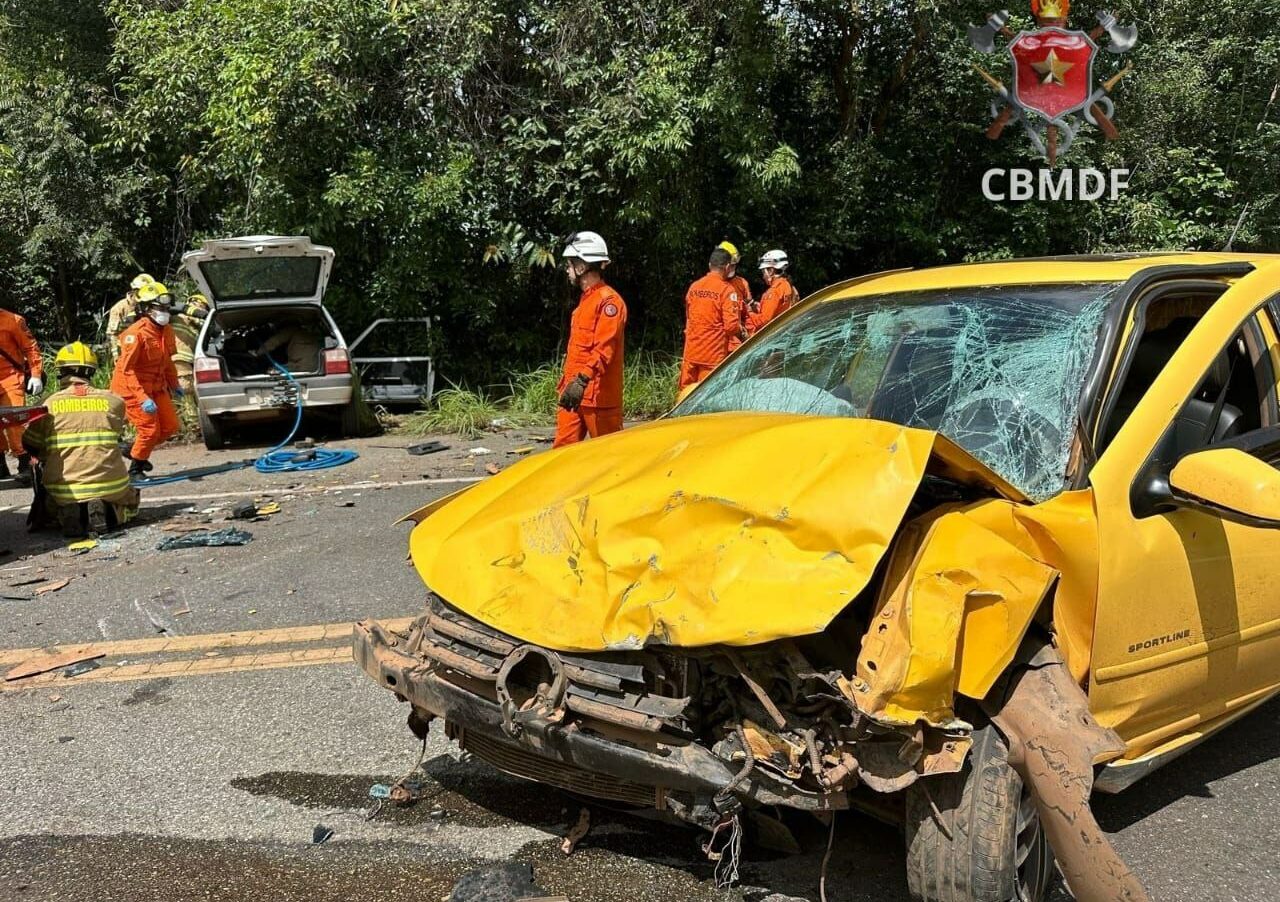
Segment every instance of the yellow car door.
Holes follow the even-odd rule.
[[[1280,293],[1280,265],[1272,265],[1241,278],[1196,321],[1101,455],[1090,474],[1097,511],[1100,547],[1098,595],[1089,691],[1096,719],[1119,733],[1128,745],[1127,757],[1166,753],[1184,746],[1275,693],[1280,685],[1280,532],[1262,519],[1230,516],[1210,505],[1187,506],[1169,480],[1175,463],[1204,448],[1242,446],[1274,466],[1280,453],[1280,429],[1276,407],[1275,331],[1263,304]],[[1280,488],[1280,472],[1262,466],[1260,478]],[[1239,481],[1227,466],[1224,479]]]

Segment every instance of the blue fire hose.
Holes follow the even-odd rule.
[[[283,451],[292,442],[301,427],[303,411],[300,385],[290,372],[272,358],[267,357],[271,364],[289,383],[294,395],[295,417],[291,430],[281,442],[255,460],[245,460],[210,468],[201,468],[195,471],[132,480],[131,484],[138,488],[154,487],[174,483],[217,473],[241,469],[252,465],[260,473],[269,474],[314,471],[326,469],[351,463],[359,457],[358,453],[352,450],[318,448],[305,451]]]

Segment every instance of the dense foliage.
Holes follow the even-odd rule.
[[[989,93],[970,66],[977,61],[1007,78],[1008,61],[971,51],[963,36],[992,6],[976,0],[722,0],[145,0],[0,0],[0,304],[28,312],[38,332],[50,339],[92,334],[95,318],[139,267],[172,278],[182,252],[204,237],[251,232],[305,233],[339,251],[330,303],[348,335],[377,315],[438,315],[437,354],[452,379],[503,383],[510,371],[551,358],[562,339],[571,298],[554,262],[560,237],[579,226],[604,232],[617,260],[610,276],[631,304],[631,345],[667,351],[678,348],[683,287],[701,271],[709,247],[727,236],[753,257],[774,245],[791,252],[802,289],[872,269],[1014,255],[1163,247],[1221,248],[1236,229],[1237,248],[1280,249],[1280,20],[1273,0],[1124,0],[1114,12],[1141,28],[1134,73],[1116,89],[1120,141],[1107,145],[1086,128],[1064,165],[1133,168],[1132,188],[1116,202],[992,204],[980,194],[980,175],[991,166],[1040,165],[1014,128],[993,144],[984,138]],[[1099,4],[1078,0],[1072,22],[1087,29]],[[1014,3],[1015,26],[1030,21],[1025,5]],[[1120,64],[1104,54],[1105,75]]]

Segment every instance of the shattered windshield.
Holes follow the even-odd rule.
[[[672,415],[678,416],[729,411],[761,411],[878,419],[942,433],[1036,501],[1047,499],[1063,489],[1079,402],[1098,338],[1102,317],[1121,283],[1088,283],[984,287],[889,294],[817,303],[765,333],[711,375]]]

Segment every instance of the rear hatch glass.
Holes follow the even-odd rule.
[[[317,294],[323,259],[316,257],[289,257],[279,256],[234,259],[208,260],[200,263],[200,268],[211,291],[218,302],[228,302],[308,297]]]

